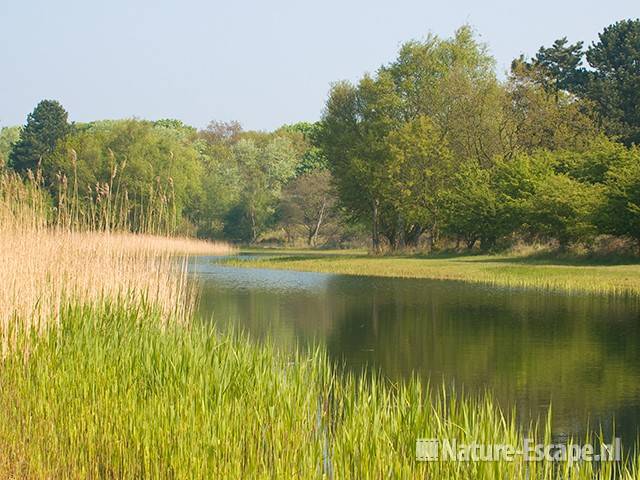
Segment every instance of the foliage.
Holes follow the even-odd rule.
[[[53,187],[54,196],[59,197],[66,192],[60,186],[69,185],[68,194],[77,196],[81,211],[88,213],[91,204],[99,201],[104,204],[111,196],[112,202],[106,206],[113,211],[109,222],[125,223],[135,230],[153,230],[150,225],[142,224],[142,218],[150,218],[149,211],[154,210],[157,218],[166,218],[168,223],[163,229],[174,230],[179,227],[179,219],[188,214],[201,188],[200,180],[202,169],[198,152],[183,129],[161,124],[135,120],[119,120],[77,125],[75,131],[59,144],[43,172],[45,182]],[[101,197],[108,197],[103,203]]]
[[[300,159],[296,169],[296,176],[311,172],[318,169],[322,170],[327,168],[327,162],[324,153],[318,144],[321,126],[319,122],[312,123],[306,122],[299,122],[292,125],[286,125],[280,128],[277,132],[287,134],[295,145],[299,152]]]
[[[602,189],[598,186],[581,183],[563,174],[550,173],[544,177],[536,179],[534,194],[530,197],[525,214],[526,226],[530,233],[544,240],[556,239],[564,250],[572,242],[588,242],[594,238],[597,232],[594,222],[595,211],[600,207]]]
[[[637,107],[640,101],[640,40],[640,19],[629,19],[617,22],[605,28],[599,35],[598,41],[593,43],[585,52],[581,41],[570,45],[565,37],[556,41],[551,48],[541,47],[535,58],[530,63],[520,59],[514,63],[525,67],[535,81],[556,92],[567,91],[594,104],[607,133],[628,145],[640,143],[640,114]],[[586,58],[589,68],[582,67],[583,58]]]
[[[294,237],[296,229],[301,228],[309,246],[316,246],[319,238],[329,223],[335,221],[335,199],[331,184],[331,175],[327,170],[315,169],[295,178],[286,185],[279,207],[279,222],[285,230],[290,242]]]
[[[640,144],[640,79],[640,19],[634,20],[623,20],[607,27],[599,35],[599,40],[590,47],[586,53],[586,58],[589,64],[595,71],[589,73],[589,79],[587,95],[595,101],[602,116],[607,120],[609,133],[620,136],[621,141],[627,144]]]
[[[0,130],[0,171],[4,170],[8,165],[10,152],[11,152],[14,144],[18,141],[20,137],[21,127],[2,127]]]
[[[581,151],[588,147],[600,131],[592,117],[592,106],[588,101],[578,100],[566,91],[549,88],[547,78],[537,65],[530,66],[520,62],[514,62],[511,73],[505,86],[505,108],[506,119],[503,132],[504,150],[505,155],[512,155],[519,151],[531,153],[538,149],[554,150],[559,149]]]
[[[601,212],[600,221],[604,231],[617,235],[625,235],[630,237],[640,244],[640,151],[636,146],[627,158],[610,169],[607,173],[605,182],[607,195]]]
[[[444,206],[444,199],[454,172],[451,152],[442,140],[442,133],[430,118],[422,116],[410,122],[406,123],[388,136],[390,156],[388,170],[388,182],[385,189],[388,197],[403,224],[405,235],[400,241],[415,245],[423,229],[428,229],[432,234],[442,221]]]
[[[9,163],[16,171],[24,173],[28,170],[35,171],[39,164],[46,166],[49,157],[54,151],[58,142],[66,137],[71,128],[68,122],[68,114],[57,101],[49,100],[43,100],[36,107],[33,112],[28,115],[26,124],[21,131],[19,140],[14,144],[9,157]]]
[[[565,247],[573,243],[588,243],[601,234],[634,237],[635,151],[629,146],[637,141],[640,82],[640,20],[623,20],[605,28],[596,42],[587,48],[564,37],[539,50],[532,59],[516,58],[504,82],[497,77],[494,60],[469,26],[460,27],[450,39],[429,35],[424,40],[404,42],[393,60],[354,83],[333,83],[320,123],[298,122],[270,132],[244,131],[238,122],[213,121],[201,132],[173,118],[153,122],[131,119],[68,125],[66,111],[56,102],[45,100],[30,114],[24,128],[3,129],[0,133],[0,166],[9,158],[11,166],[25,177],[28,170],[45,187],[60,219],[71,217],[107,229],[194,234],[204,238],[225,237],[241,243],[277,241],[317,243],[347,238],[359,240],[368,229],[373,251],[425,245],[435,249],[452,242],[491,251],[518,241],[548,241]]]
[[[502,209],[502,204],[498,202],[498,195],[492,183],[492,171],[480,167],[476,164],[470,163],[461,166],[460,170],[452,176],[452,187],[446,192],[445,201],[446,202],[444,231],[458,240],[463,240],[468,250],[472,249],[478,240],[484,249],[492,248],[498,238],[509,231],[502,228],[504,223],[504,213]]]
[[[431,230],[431,238],[437,238],[435,210],[437,192],[428,190],[436,184],[422,186],[419,178],[441,184],[449,163],[458,164],[471,159],[489,165],[494,154],[500,152],[499,133],[501,96],[499,85],[493,72],[493,60],[487,55],[484,47],[476,42],[469,27],[463,27],[456,32],[454,38],[445,40],[430,35],[424,42],[409,42],[402,46],[397,60],[379,70],[375,77],[365,76],[356,87],[344,82],[333,86],[323,119],[321,141],[336,183],[341,202],[356,220],[367,219],[371,227],[374,251],[381,249],[381,236],[392,247],[416,241],[422,231]],[[411,130],[426,130],[429,122],[433,124],[425,140],[433,151],[424,155],[420,139],[410,140]],[[409,165],[417,153],[422,165],[412,170],[413,179],[401,178],[405,173],[400,165]],[[450,149],[451,154],[443,154],[445,149]]]
[[[253,139],[242,138],[231,148],[241,186],[239,196],[239,203],[231,211],[234,216],[226,218],[247,227],[242,228],[232,225],[233,231],[226,227],[225,231],[230,234],[234,232],[234,240],[249,242],[255,242],[272,220],[282,189],[286,182],[294,176],[297,160],[294,148],[289,140],[284,137],[276,136],[264,142],[259,142]]]

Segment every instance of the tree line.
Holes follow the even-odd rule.
[[[370,225],[373,250],[414,246],[424,238],[433,247],[446,239],[489,250],[521,240],[554,242],[564,249],[572,243],[591,243],[597,235],[606,234],[632,238],[640,244],[640,152],[636,146],[640,124],[640,20],[626,20],[607,27],[585,52],[582,43],[570,44],[563,37],[548,48],[542,47],[532,59],[516,58],[506,81],[498,80],[493,59],[467,26],[460,28],[451,39],[433,37],[404,44],[396,59],[355,84],[343,81],[333,85],[322,121],[321,143],[342,204],[353,219]]]
[[[355,83],[341,81],[333,84],[320,122],[284,126],[272,132],[244,131],[237,122],[214,122],[200,131],[177,120],[146,121],[134,119],[69,124],[67,112],[57,101],[42,100],[23,125],[0,130],[0,167],[37,180],[48,190],[55,212],[70,208],[94,227],[189,234],[246,243],[266,241],[320,245],[370,241],[373,251],[412,247],[440,248],[447,245],[488,250],[506,247],[518,241],[553,242],[563,249],[575,244],[591,244],[603,234],[640,243],[640,46],[640,20],[623,20],[605,28],[590,47],[562,38],[528,58],[515,58],[506,79],[497,77],[494,59],[468,26],[461,27],[450,39],[430,35],[424,40],[404,43],[395,59]]]

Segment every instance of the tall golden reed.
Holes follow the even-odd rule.
[[[2,174],[0,178],[0,277],[3,285],[0,291],[0,334],[3,352],[7,349],[20,330],[29,329],[40,331],[48,325],[56,324],[61,309],[70,302],[83,303],[117,298],[135,305],[144,302],[157,306],[166,314],[164,318],[187,318],[194,304],[194,292],[187,286],[184,256],[195,254],[219,255],[231,252],[229,245],[184,238],[176,238],[69,227],[69,223],[61,226],[55,222],[48,199],[36,179],[24,182],[14,174]]]

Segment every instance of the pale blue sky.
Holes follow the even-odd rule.
[[[431,33],[448,36],[463,23],[471,23],[496,58],[501,73],[519,53],[534,54],[538,47],[566,34],[571,41],[582,40],[591,43],[604,26],[620,19],[640,17],[639,0],[541,0],[522,2],[516,0],[384,1],[229,0],[225,2],[197,0],[0,0],[0,126],[20,124],[41,98],[59,99],[75,121],[136,116],[151,119],[174,117],[201,128],[211,119],[239,121],[248,129],[272,129],[284,123],[318,120],[331,82],[341,79],[353,80],[393,59],[401,42]]]

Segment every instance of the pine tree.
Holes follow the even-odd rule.
[[[40,163],[46,162],[48,156],[52,154],[58,141],[65,137],[69,131],[68,114],[59,102],[52,100],[43,100],[36,107],[33,112],[28,115],[26,124],[22,130],[18,142],[14,145],[9,158],[9,165],[18,172],[25,172],[29,170],[35,170]]]

